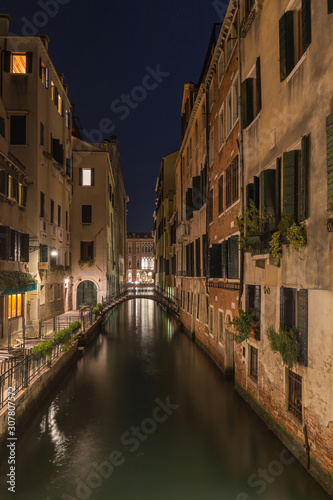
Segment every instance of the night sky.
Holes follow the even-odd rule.
[[[70,101],[75,104],[87,140],[98,141],[111,135],[118,135],[122,169],[126,191],[130,198],[128,205],[128,231],[152,231],[156,178],[162,156],[180,148],[180,118],[183,84],[190,81],[198,82],[213,24],[221,21],[227,2],[223,0],[169,0],[165,2],[153,0],[122,0],[118,2],[103,0],[2,0],[1,5],[2,12],[11,15],[10,33],[20,35],[34,35],[46,33],[50,38],[49,53],[57,72],[65,74],[64,82],[68,84]]]

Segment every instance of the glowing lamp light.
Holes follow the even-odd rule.
[[[51,252],[51,256],[57,256],[58,253],[57,250],[52,250]]]

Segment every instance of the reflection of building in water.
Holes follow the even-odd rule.
[[[127,282],[154,282],[155,272],[155,249],[154,240],[151,232],[137,232],[133,233],[129,232],[127,234]]]

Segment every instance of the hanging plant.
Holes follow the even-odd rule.
[[[274,260],[279,260],[282,256],[282,246],[281,235],[280,231],[275,231],[277,232],[274,232],[270,241],[269,240],[270,252]]]
[[[242,309],[238,309],[238,314],[229,324],[229,326],[233,326],[237,333],[234,334],[234,339],[236,343],[241,343],[249,338],[251,333],[257,325],[253,318],[253,311],[250,313],[246,312]]]
[[[279,352],[281,356],[284,365],[291,369],[296,362],[300,351],[300,347],[297,339],[298,331],[296,328],[293,328],[288,331],[283,329],[282,327],[279,328],[279,332],[276,331],[273,325],[268,325],[266,332],[271,348],[273,352]]]
[[[272,257],[276,260],[280,259],[282,256],[282,243],[290,243],[294,249],[298,252],[300,251],[300,248],[306,246],[307,242],[307,235],[305,227],[300,225],[296,223],[292,214],[283,214],[278,226],[278,231],[274,232],[269,243]]]

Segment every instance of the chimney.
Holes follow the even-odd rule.
[[[61,84],[63,84],[64,76],[64,74],[62,73],[58,73],[58,76],[60,80]]]
[[[50,41],[48,35],[44,34],[45,35],[39,35],[40,38],[47,52],[48,52],[48,46]]]
[[[68,85],[66,84],[63,86],[65,91],[66,95],[68,95]]]
[[[10,16],[7,14],[0,14],[0,36],[7,36],[9,32],[9,28]]]

